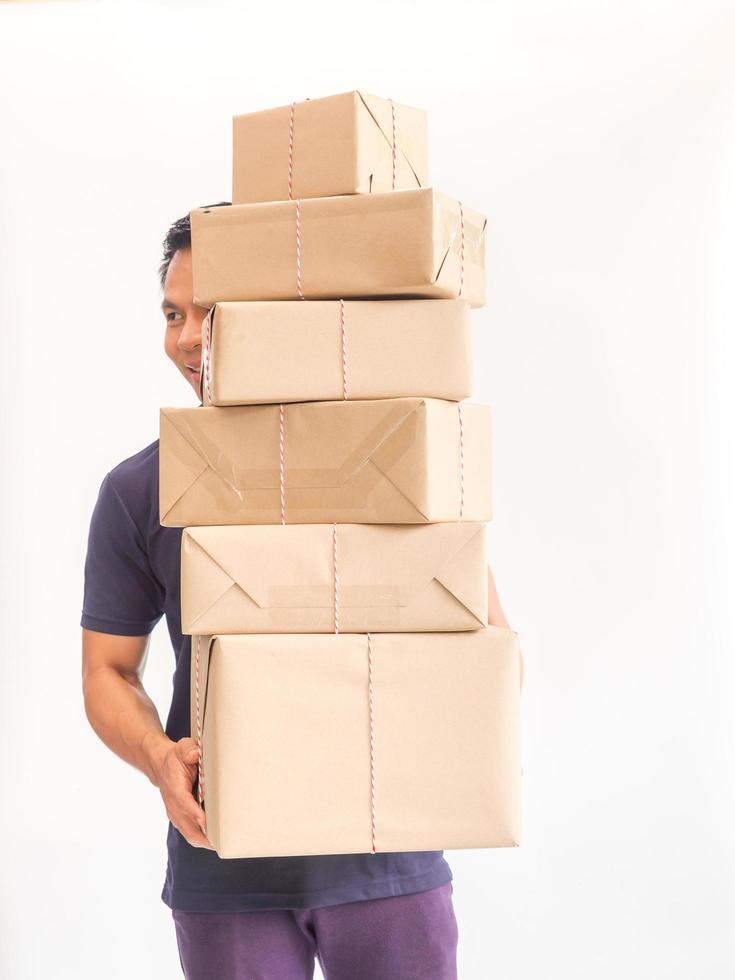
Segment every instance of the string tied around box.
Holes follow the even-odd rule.
[[[375,791],[375,732],[372,645],[371,632],[366,632],[367,652],[368,686],[369,736],[370,794],[371,842],[371,853],[376,853],[376,814]],[[337,523],[332,524],[333,579],[334,621],[334,634],[339,635],[339,583],[338,536]]]
[[[339,635],[339,579],[338,562],[337,529],[337,524],[333,523],[332,529],[333,561],[333,577],[334,581],[333,592],[334,620],[334,633]]]
[[[294,149],[295,113],[296,101],[290,104],[288,135],[288,199],[293,201],[294,159]],[[391,133],[392,182],[391,189],[396,190],[397,174],[397,136],[398,130],[397,115],[397,107],[394,101],[390,98],[389,103],[391,107]]]
[[[292,102],[290,110],[289,131],[289,145],[288,160],[288,196],[289,200],[293,200],[293,160],[294,138],[294,126],[295,102]]]
[[[288,200],[293,201],[294,151],[294,136],[295,102],[292,102],[290,108],[288,150]],[[296,199],[296,269],[298,297],[304,301],[306,298],[302,291],[301,269],[301,199]]]
[[[458,442],[459,448],[459,472],[460,494],[459,519],[462,520],[464,511],[464,437],[463,414],[463,405],[462,401],[457,401],[459,436]]]
[[[397,155],[396,151],[397,137],[397,110],[393,99],[389,100],[391,106],[392,122],[392,138],[391,142],[392,160],[392,190],[395,190],[396,186],[396,159]]]
[[[279,476],[280,508],[281,524],[286,525],[285,508],[285,444],[284,405],[280,403],[279,408]]]
[[[202,744],[202,730],[200,696],[200,656],[201,638],[197,633],[196,640],[195,679],[195,704],[196,726],[196,741],[199,752],[198,759],[198,798],[199,804],[204,810],[204,791],[205,787],[204,778],[204,770]]]
[[[458,297],[459,299],[462,295],[464,284],[464,270],[465,248],[465,234],[463,208],[462,202],[458,200],[460,221],[460,279],[458,293]]]
[[[208,401],[212,403],[211,372],[211,352],[213,319],[215,307],[214,304],[208,311],[202,323],[203,345],[200,367],[200,395],[203,394],[202,388],[206,390]]]
[[[371,853],[376,853],[376,815],[375,792],[375,735],[373,689],[373,675],[371,633],[367,632],[368,690],[369,716],[370,771],[370,795],[371,817]]]
[[[292,102],[290,107],[288,137],[288,201],[295,201],[296,209],[296,267],[297,291],[300,299],[306,300],[302,285],[301,234],[301,198],[294,199],[293,193],[294,175],[294,153],[295,111],[296,103]],[[391,190],[395,191],[397,180],[397,155],[398,121],[397,107],[392,98],[389,102],[391,109],[391,155],[392,177]]]
[[[347,360],[346,329],[346,312],[344,299],[340,299],[340,326],[341,348],[342,387],[343,400],[348,400]]]

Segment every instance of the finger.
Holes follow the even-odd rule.
[[[177,828],[191,846],[206,849],[215,850],[204,834],[200,830],[190,823],[186,823]]]
[[[166,805],[174,809],[186,809],[189,803],[194,800],[194,784],[197,776],[196,767],[188,767],[184,765],[178,764],[167,772],[159,787]]]
[[[200,749],[195,743],[187,748],[177,746],[176,757],[182,770],[186,772],[190,785],[193,780],[201,755]]]
[[[187,804],[186,800],[175,800],[170,796],[164,799],[166,815],[171,823],[178,828],[184,824],[194,826],[203,833],[206,834],[207,828],[207,816],[204,810],[195,803],[191,809]],[[190,797],[191,802],[193,803],[193,797]]]
[[[201,754],[199,749],[195,747],[187,752],[182,758],[182,763],[189,773],[193,773],[198,765]]]
[[[198,804],[191,792],[184,794],[172,794],[169,803],[170,809],[177,815],[205,829],[207,822],[207,815],[203,808]]]
[[[193,758],[195,759],[199,754],[199,748],[197,744],[192,738],[184,737],[177,742],[175,746],[175,751],[179,758],[187,762],[191,762]]]
[[[181,823],[176,827],[179,831],[192,846],[214,850],[212,845],[199,826],[189,819],[182,819]]]

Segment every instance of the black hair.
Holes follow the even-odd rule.
[[[163,241],[163,259],[159,267],[159,277],[161,288],[164,286],[167,272],[171,262],[176,252],[182,249],[191,248],[191,234],[190,215],[188,213],[174,222],[170,227]],[[204,206],[207,207],[218,207],[231,205],[230,201],[222,201],[215,204]]]

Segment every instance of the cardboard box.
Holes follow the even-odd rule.
[[[181,550],[181,608],[183,633],[207,633],[403,632],[468,630],[482,628],[487,622],[487,571],[484,524],[465,522],[414,525],[315,524],[256,526],[252,525],[188,527],[183,532]]]
[[[194,209],[191,215],[194,302],[207,308],[220,301],[363,298],[370,297],[465,298],[474,308],[485,304],[485,217],[432,188],[365,195],[357,195]]]
[[[427,185],[427,125],[426,112],[358,91],[332,96],[235,116],[233,120],[233,184],[232,199],[234,204],[410,189]]]
[[[202,788],[210,841],[221,858],[513,846],[521,842],[520,659],[517,635],[511,630],[488,627],[465,633],[304,634],[194,637],[192,643],[192,734],[202,729]]]
[[[205,345],[201,394],[203,404],[229,405],[300,401],[427,396],[459,401],[470,395],[472,380],[469,304],[460,300],[387,300],[381,301],[230,302],[215,304],[204,326]]]
[[[491,423],[489,407],[478,404],[419,398],[318,402],[229,407],[161,408],[160,426],[160,522],[166,526],[253,524],[370,523],[422,524],[443,521],[488,521],[491,517]]]

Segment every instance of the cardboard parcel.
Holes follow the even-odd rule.
[[[191,211],[192,255],[194,302],[208,308],[218,301],[365,298],[370,297],[463,298],[474,308],[485,304],[485,217],[432,188],[381,193],[202,208]]]
[[[181,608],[183,633],[261,633],[442,631],[480,629],[487,621],[487,571],[484,542],[484,525],[467,522],[414,525],[308,524],[296,525],[254,525],[190,527],[183,531],[181,555]]]
[[[202,786],[209,839],[221,858],[513,846],[520,842],[521,763],[520,750],[520,654],[517,633],[491,626],[475,631],[449,633],[303,634],[194,637],[192,643],[192,732],[202,731]]]
[[[201,396],[203,403],[221,406],[275,402],[427,396],[459,401],[470,395],[472,380],[469,304],[461,300],[316,301],[304,302],[226,302],[215,304],[205,321]]]
[[[421,187],[427,185],[427,125],[424,111],[370,95],[361,91],[352,91],[332,96],[297,102],[290,105],[237,115],[233,119],[233,204],[389,191]]]
[[[165,526],[304,523],[333,523],[420,524],[447,521],[488,521],[491,516],[491,420],[488,406],[426,398],[377,399],[227,407],[162,408],[160,419],[160,522]]]

